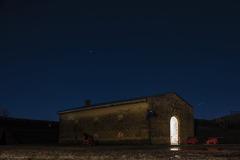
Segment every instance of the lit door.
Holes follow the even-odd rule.
[[[170,144],[173,145],[178,145],[179,143],[179,126],[177,118],[173,116],[172,118],[171,116],[170,125]]]

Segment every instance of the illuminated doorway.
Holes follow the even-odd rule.
[[[172,118],[171,116],[170,125],[170,144],[173,145],[178,145],[179,143],[179,126],[177,118],[173,116]]]

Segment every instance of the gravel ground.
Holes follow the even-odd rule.
[[[240,160],[240,146],[235,145],[233,146],[192,146],[174,147],[172,148],[160,146],[105,146],[89,147],[51,146],[4,146],[0,147],[0,160],[19,160],[17,159],[26,160],[125,160],[123,159],[132,160],[193,160],[191,159],[198,160]]]

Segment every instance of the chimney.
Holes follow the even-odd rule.
[[[91,101],[92,100],[88,99],[86,100],[85,101],[85,107],[90,107],[91,105]]]

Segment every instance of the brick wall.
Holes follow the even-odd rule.
[[[83,138],[83,132],[94,136],[94,139],[101,143],[106,143],[119,142],[119,143],[128,141],[129,142],[140,143],[148,139],[148,125],[146,119],[146,112],[148,107],[148,103],[144,102],[140,102],[142,103],[126,104],[112,107],[97,109],[87,110],[76,112],[69,113],[61,115],[60,122],[61,120],[60,127],[60,143],[80,143]]]
[[[170,120],[172,116],[174,116],[178,119],[179,125],[179,139],[181,144],[182,144],[186,141],[188,137],[190,137],[194,136],[194,120],[192,107],[175,94],[168,94],[164,96],[154,97],[149,98],[149,106],[153,108],[156,111],[157,117],[152,119],[151,127],[152,139],[152,143],[155,144],[169,144],[170,142]]]

